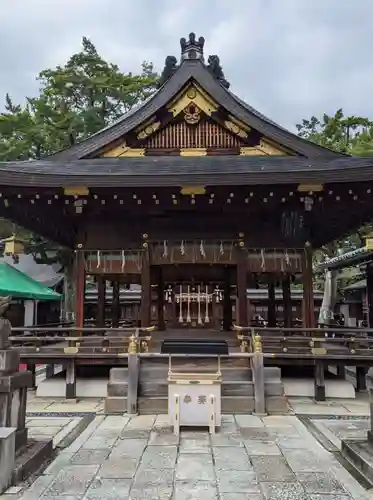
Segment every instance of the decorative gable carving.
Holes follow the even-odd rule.
[[[145,149],[163,149],[198,148],[208,148],[229,149],[241,147],[245,145],[239,137],[230,133],[227,129],[210,119],[200,119],[194,124],[189,124],[187,116],[185,118],[171,123],[148,138],[145,144]]]

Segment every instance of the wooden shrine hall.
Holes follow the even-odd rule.
[[[155,323],[159,329],[202,328],[229,330],[233,322],[244,327],[253,323],[253,315],[246,289],[266,286],[269,300],[268,324],[276,327],[274,300],[275,288],[282,288],[285,326],[292,326],[290,284],[294,281],[303,285],[303,327],[315,327],[315,319],[312,286],[312,251],[370,220],[373,212],[373,159],[341,155],[292,134],[244,102],[232,92],[216,55],[204,56],[204,39],[191,34],[188,39],[181,39],[180,63],[174,56],[167,57],[158,90],[141,105],[87,140],[41,160],[0,163],[0,215],[60,244],[75,250],[76,259],[75,320],[78,328],[85,326],[84,303],[86,276],[91,274],[99,282],[97,325],[103,325],[105,318],[105,281],[113,282],[114,326],[120,323],[119,286],[134,283],[141,285],[140,322],[145,327]]]

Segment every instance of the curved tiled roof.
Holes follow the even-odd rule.
[[[236,155],[232,156],[181,157],[173,156],[169,157],[149,156],[134,158],[105,158],[81,160],[41,160],[18,162],[0,162],[0,186],[31,186],[58,187],[77,186],[102,187],[179,186],[187,184],[222,185],[257,185],[303,183],[345,183],[355,181],[363,182],[373,180],[373,158],[361,157],[341,157],[325,159],[320,158],[310,159],[298,157],[248,157]]]
[[[93,154],[105,146],[118,139],[143,123],[164,106],[191,81],[195,81],[217,102],[230,113],[268,138],[296,152],[296,154],[310,158],[321,157],[337,157],[341,155],[321,146],[312,143],[294,134],[275,123],[244,102],[227,89],[217,80],[200,60],[192,60],[188,59],[183,62],[175,73],[158,91],[139,106],[134,108],[112,124],[83,141],[65,150],[58,152],[48,158],[57,160],[80,159]]]

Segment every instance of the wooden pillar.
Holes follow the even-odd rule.
[[[150,326],[151,322],[151,283],[150,268],[149,253],[147,248],[143,250],[142,255],[141,283],[141,304],[140,319],[142,327],[146,327]]]
[[[76,369],[75,362],[72,358],[72,360],[69,360],[66,364],[66,383],[65,398],[68,399],[75,399],[76,397]]]
[[[356,392],[359,392],[364,391],[367,389],[366,384],[366,380],[367,368],[365,367],[360,366],[356,367]]]
[[[75,266],[76,286],[75,307],[75,311],[76,327],[80,328],[84,327],[84,311],[85,289],[85,271],[84,254],[82,250],[76,250]]]
[[[303,277],[303,324],[304,328],[314,328],[315,326],[314,301],[313,294],[313,282],[312,259],[312,249],[309,243],[306,243],[305,247]]]
[[[32,376],[32,386],[30,387],[35,388],[36,386],[36,364],[34,363],[27,363],[26,366],[27,371],[31,372]]]
[[[366,274],[367,272],[367,282],[366,295],[368,314],[368,324],[369,328],[373,328],[373,266],[372,264],[368,264]]]
[[[162,331],[165,330],[164,309],[164,295],[165,291],[164,290],[163,271],[161,266],[159,266],[158,271],[158,275],[157,298],[157,323],[158,329]]]
[[[118,327],[121,316],[120,294],[120,283],[118,279],[113,281],[113,287],[112,308],[112,326],[114,327]]]
[[[232,324],[232,307],[231,294],[230,277],[229,268],[226,268],[225,271],[224,281],[223,296],[223,330],[227,331],[231,330]]]
[[[315,395],[315,400],[318,401],[325,401],[325,381],[324,376],[325,372],[324,365],[322,361],[316,361],[315,368],[314,366],[315,371],[314,375]]]
[[[105,314],[106,292],[106,281],[104,277],[103,276],[99,276],[97,280],[98,290],[98,298],[97,311],[96,326],[99,328],[104,328],[105,326]]]
[[[247,285],[247,252],[243,249],[239,248],[237,251],[237,297],[238,309],[236,317],[238,325],[245,327],[249,325],[248,312]]]
[[[291,288],[290,275],[284,275],[282,282],[283,304],[283,308],[284,328],[292,328],[292,309]]]
[[[271,276],[268,283],[268,316],[267,318],[269,327],[276,327],[276,306],[275,287],[275,283]]]

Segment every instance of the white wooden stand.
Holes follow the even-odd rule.
[[[174,433],[179,434],[180,426],[208,426],[210,433],[215,433],[215,428],[221,426],[221,383],[220,358],[218,358],[218,369],[216,373],[201,373],[173,372],[171,364],[171,355],[169,361],[168,386],[168,408],[170,421],[174,428]]]

